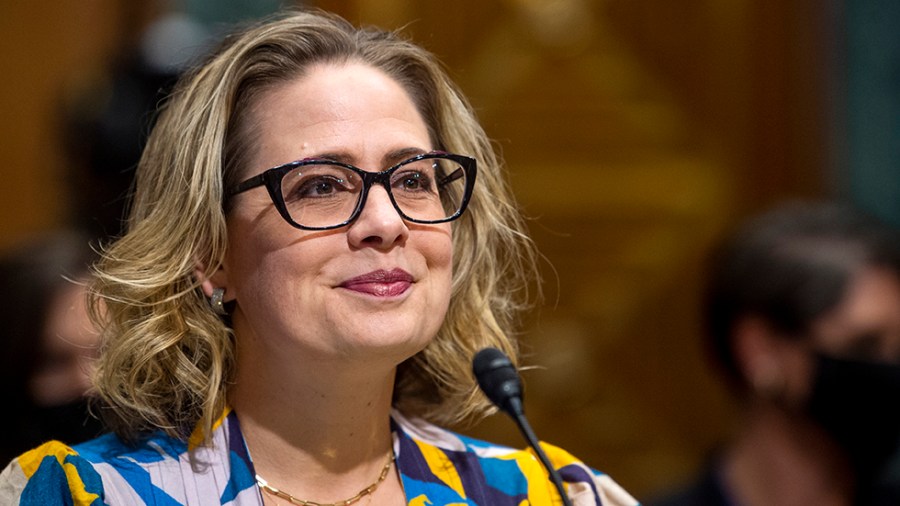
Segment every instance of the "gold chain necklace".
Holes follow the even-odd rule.
[[[392,450],[386,463],[383,467],[376,481],[367,487],[363,489],[351,498],[332,503],[322,503],[299,499],[288,493],[271,486],[262,477],[257,474],[255,478],[260,489],[271,495],[288,501],[292,504],[300,506],[348,506],[373,493],[377,488],[386,478],[394,460],[394,454]]]

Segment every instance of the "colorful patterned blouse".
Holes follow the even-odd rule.
[[[0,504],[28,506],[146,505],[165,506],[198,505],[262,506],[263,502],[236,415],[227,411],[215,428],[211,445],[193,448],[195,463],[190,462],[188,450],[193,444],[159,433],[136,447],[127,446],[112,434],[72,447],[52,441],[15,459],[0,475]],[[536,457],[531,452],[498,446],[462,436],[417,419],[407,419],[395,411],[392,415],[396,463],[409,506],[446,505],[516,506],[562,504],[559,496]],[[592,470],[561,449],[548,445],[542,445],[564,481],[573,505],[633,505],[635,500],[606,475]]]

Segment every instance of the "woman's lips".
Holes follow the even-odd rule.
[[[407,272],[399,268],[391,270],[379,270],[364,274],[342,282],[339,286],[346,289],[378,297],[392,297],[400,295],[407,291],[413,282],[413,277]]]

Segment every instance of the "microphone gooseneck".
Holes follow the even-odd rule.
[[[524,414],[523,397],[523,391],[519,374],[509,358],[500,350],[491,347],[480,350],[473,359],[473,372],[480,388],[492,403],[512,418],[529,444],[534,450],[539,460],[548,472],[562,499],[564,506],[572,506],[565,491],[562,480],[557,471],[551,464]]]

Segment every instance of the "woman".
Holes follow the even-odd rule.
[[[105,344],[96,381],[113,434],[71,449],[54,442],[22,456],[3,473],[0,498],[22,504],[63,504],[71,496],[77,504],[522,504],[549,504],[560,499],[533,455],[467,439],[431,424],[459,422],[487,411],[470,374],[471,355],[487,345],[515,353],[511,333],[533,265],[533,254],[496,159],[469,106],[429,53],[389,33],[355,29],[334,16],[306,12],[290,14],[233,36],[197,70],[182,79],[162,113],[141,160],[127,234],[106,251],[93,288],[106,307],[95,313],[104,327]],[[548,448],[575,504],[630,504],[634,501],[605,475],[595,473],[560,449]]]
[[[651,504],[670,506],[766,505],[854,505],[899,504],[897,477],[884,473],[900,439],[900,408],[895,400],[900,396],[900,237],[896,231],[849,207],[826,203],[791,203],[750,220],[720,247],[712,265],[706,311],[709,340],[718,362],[736,386],[744,403],[743,422],[729,445],[693,485]]]

